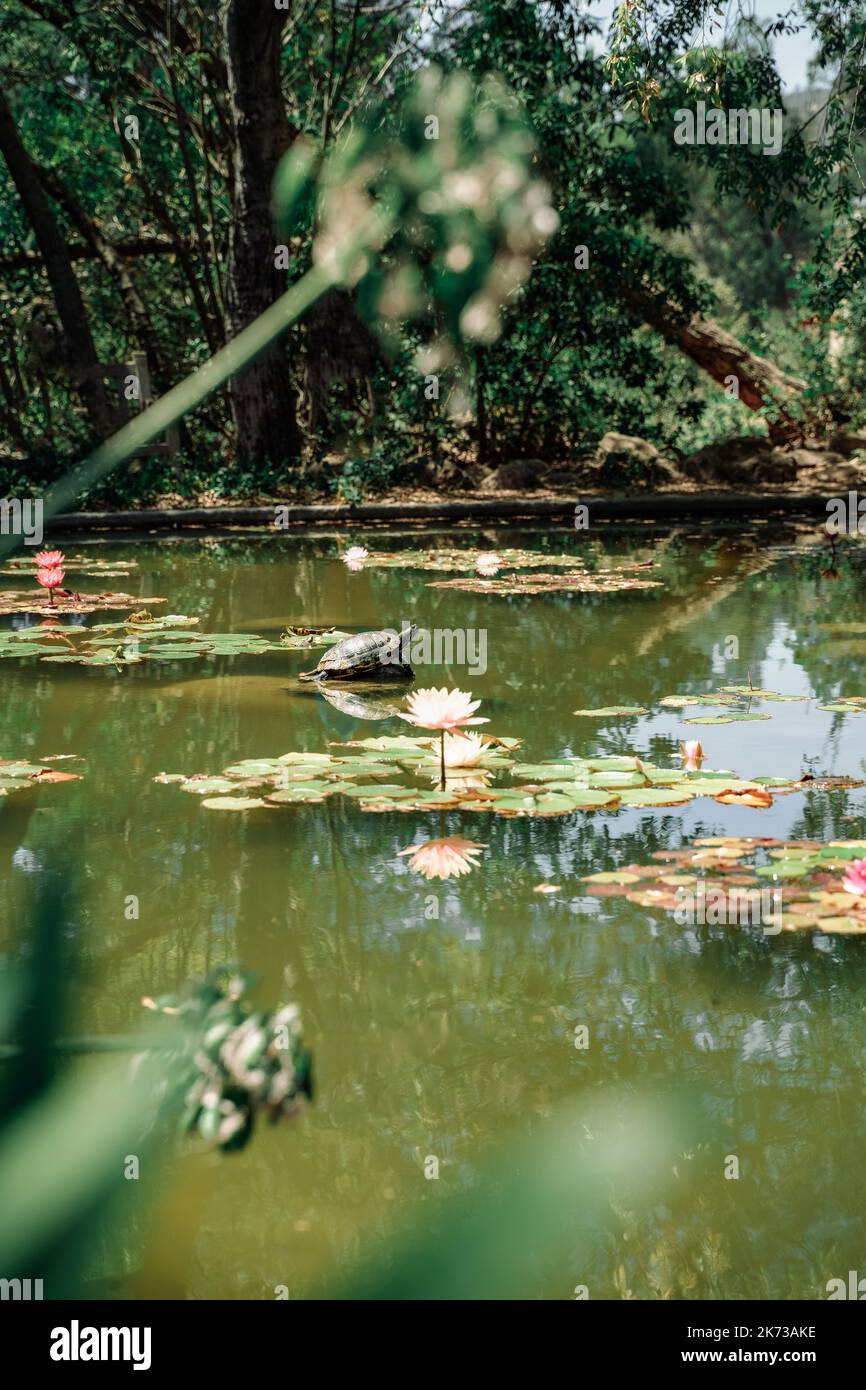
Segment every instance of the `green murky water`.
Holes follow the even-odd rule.
[[[343,714],[295,677],[317,659],[299,651],[102,670],[3,660],[2,756],[84,755],[86,779],[5,802],[0,819],[5,950],[27,952],[29,889],[62,849],[82,871],[82,900],[70,928],[78,950],[75,1026],[89,1034],[136,1030],[141,996],[166,991],[218,961],[239,960],[262,975],[261,1000],[297,999],[316,1061],[317,1101],[297,1122],[259,1131],[243,1155],[184,1158],[146,1227],[136,1226],[128,1248],[144,1247],[138,1274],[107,1268],[119,1296],[271,1298],[280,1284],[296,1299],[331,1287],[378,1246],[438,1220],[455,1193],[484,1192],[490,1158],[515,1134],[543,1144],[546,1125],[565,1101],[596,1095],[684,1097],[706,1135],[684,1159],[663,1199],[617,1197],[591,1253],[577,1241],[524,1295],[568,1299],[579,1282],[595,1297],[825,1297],[826,1280],[866,1266],[862,1210],[865,943],[810,931],[767,938],[759,928],[686,927],[615,898],[594,897],[582,876],[639,860],[703,833],[855,838],[866,834],[866,790],[789,795],[762,812],[699,800],[685,807],[526,820],[448,813],[366,814],[347,800],[224,816],[152,779],[158,772],[216,772],[237,759],[327,748],[328,741],[409,731],[396,720],[369,725]],[[814,702],[772,706],[772,720],[693,729],[658,699],[745,680],[788,694],[866,694],[866,563],[852,543],[835,566],[790,524],[771,522],[752,527],[594,530],[589,541],[564,528],[423,532],[423,544],[520,545],[657,561],[662,588],[637,593],[509,598],[430,589],[419,571],[347,571],[336,556],[350,540],[389,549],[419,545],[418,532],[100,545],[91,553],[135,560],[140,568],[117,587],[170,599],[166,611],[199,616],[201,629],[277,635],[287,622],[354,630],[401,624],[486,631],[487,670],[419,669],[418,684],[457,685],[482,699],[489,732],[522,738],[526,760],[634,751],[663,765],[674,760],[679,738],[701,736],[710,765],[747,775],[866,774],[865,718],[817,712]],[[429,884],[397,852],[418,841],[459,832],[488,846],[467,877]],[[649,716],[603,723],[573,717],[574,709],[622,703],[648,706]],[[739,1157],[740,1180],[724,1179],[725,1155]],[[575,1025],[589,1026],[590,1048],[574,1049]],[[439,1158],[439,1180],[424,1180],[426,1157]],[[125,900],[139,898],[139,920],[125,919]],[[548,897],[532,890],[545,879],[561,887]]]

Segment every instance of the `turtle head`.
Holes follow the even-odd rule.
[[[391,664],[409,666],[409,646],[413,637],[420,629],[413,623],[404,623],[399,630],[391,630],[391,639],[388,645],[388,654],[386,660],[383,664]]]

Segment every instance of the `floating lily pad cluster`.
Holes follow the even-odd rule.
[[[552,554],[515,548],[504,548],[494,552],[442,547],[434,549],[403,550],[394,552],[365,552],[363,562],[365,568],[417,569],[440,572],[474,572],[479,565],[496,562],[495,567],[500,569],[577,568],[584,564],[577,555]]]
[[[180,1128],[225,1151],[242,1150],[251,1136],[257,1115],[264,1114],[272,1121],[296,1112],[302,1097],[312,1098],[311,1057],[303,1044],[299,1011],[295,1005],[287,1005],[274,1012],[253,1011],[246,995],[257,979],[233,968],[221,968],[189,986],[183,995],[142,1000],[145,1007],[177,1019],[183,1030],[181,1046],[187,1053],[190,1079]]]
[[[858,714],[866,712],[866,696],[846,696],[829,703],[816,705],[817,709],[825,712],[849,714]]]
[[[63,570],[66,575],[73,574],[86,577],[107,578],[124,577],[137,570],[135,561],[105,560],[88,556],[74,557],[63,555]],[[35,577],[38,567],[33,556],[28,555],[9,559],[4,567],[0,568],[0,574],[21,577]]]
[[[605,809],[666,807],[686,804],[697,797],[710,796],[721,803],[761,808],[771,805],[774,796],[811,788],[864,785],[852,779],[804,779],[800,781],[764,776],[746,780],[729,771],[704,768],[699,771],[661,768],[633,756],[624,755],[581,759],[571,758],[558,762],[514,765],[513,775],[544,786],[549,798],[556,796],[571,800],[582,786],[594,796],[604,797],[598,804]],[[548,798],[545,805],[548,812],[554,811],[554,802]],[[576,808],[561,804],[561,814]]]
[[[622,592],[630,590],[645,590],[660,587],[660,582],[645,578],[629,571],[644,570],[648,566],[637,564],[593,571],[581,569],[572,563],[572,569],[558,574],[544,573],[520,574],[515,573],[493,577],[479,576],[432,582],[427,587],[497,595],[531,595],[548,592],[568,592],[594,594]]]
[[[752,709],[753,701],[783,703],[805,703],[811,698],[806,695],[787,695],[750,686],[724,686],[718,691],[700,695],[673,695],[662,697],[658,702],[662,708],[682,711],[718,707],[725,711],[721,714],[684,716],[683,722],[700,725],[721,725],[739,722],[766,721],[772,717],[769,713]],[[617,705],[574,710],[576,716],[611,719],[642,716],[651,713],[647,707]],[[824,712],[853,714],[866,712],[866,696],[844,696],[831,703],[814,705],[816,709]]]
[[[445,791],[436,789],[439,778],[438,741],[431,739],[397,736],[389,738],[371,738],[334,746],[340,753],[288,753],[273,759],[248,759],[229,765],[219,776],[160,774],[155,781],[177,783],[183,791],[203,796],[206,809],[235,811],[319,801],[336,794],[357,800],[362,810],[449,808],[461,804],[463,796],[474,799],[486,794],[486,785],[492,773],[512,767],[510,754],[520,741],[512,739],[489,739],[475,766],[455,773]]]
[[[19,614],[46,614],[52,616],[61,616],[67,613],[85,614],[97,611],[130,609],[137,604],[157,605],[167,602],[166,598],[157,597],[137,598],[126,593],[109,591],[98,594],[82,593],[73,593],[65,597],[55,594],[53,602],[47,600],[45,591],[35,590],[0,590],[0,615]]]
[[[768,888],[780,896],[781,930],[792,931],[816,928],[826,933],[866,934],[866,893],[852,893],[843,887],[850,864],[866,856],[866,840],[788,841],[769,837],[753,838],[717,836],[697,838],[691,846],[677,850],[657,850],[650,865],[628,864],[614,871],[590,874],[584,879],[595,896],[621,896],[640,906],[671,914],[681,903],[681,890],[695,892],[701,885],[708,901],[711,888],[733,895]]]
[[[176,784],[184,791],[202,796],[206,809],[239,811],[321,801],[335,794],[351,798],[365,811],[457,809],[516,817],[566,815],[576,811],[682,806],[698,796],[712,796],[721,803],[761,808],[771,805],[774,796],[812,787],[864,785],[851,779],[805,779],[800,782],[768,777],[746,781],[728,771],[663,769],[630,755],[566,760],[533,764],[513,761],[519,740],[490,738],[471,767],[449,768],[444,789],[439,786],[437,740],[399,736],[367,739],[334,745],[335,753],[291,752],[275,758],[246,759],[226,767],[220,775],[161,773],[155,781]],[[493,784],[494,775],[508,773],[509,784]]]
[[[47,784],[60,783],[81,780],[81,774],[60,770],[52,766],[53,763],[70,759],[73,755],[58,755],[38,761],[26,759],[0,759],[0,797]]]
[[[653,562],[627,562],[591,571],[578,555],[552,554],[506,547],[495,552],[442,548],[393,552],[364,552],[363,559],[351,568],[416,569],[425,571],[462,573],[463,577],[431,582],[427,587],[496,594],[530,594],[553,591],[597,593],[659,587],[659,582],[642,577],[640,573],[653,568]],[[562,572],[522,574],[515,572],[545,570]]]
[[[25,629],[0,632],[0,658],[34,656],[50,663],[121,667],[146,661],[175,661],[217,656],[253,655],[276,651],[331,645],[345,635],[335,630],[288,629],[277,643],[260,636],[240,633],[204,633],[197,630],[198,619],[177,614],[156,618],[146,612],[139,612],[120,622],[95,624],[88,627],[48,620]]]

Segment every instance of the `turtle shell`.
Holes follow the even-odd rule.
[[[314,672],[302,673],[302,678],[311,679],[322,677],[358,674],[385,666],[397,668],[401,665],[399,660],[401,635],[393,630],[384,630],[375,632],[358,634],[341,640],[323,654]]]

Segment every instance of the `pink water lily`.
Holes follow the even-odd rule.
[[[477,866],[477,857],[486,845],[456,836],[452,836],[415,845],[398,852],[398,857],[411,855],[410,867],[429,880],[465,875]]]
[[[64,571],[59,568],[38,568],[36,575],[36,580],[39,585],[49,590],[49,602],[53,601],[53,592],[62,582],[64,578]]]
[[[866,894],[866,858],[849,863],[843,887],[846,891],[856,894]]]
[[[41,551],[36,554],[34,558],[36,564],[39,569],[47,569],[51,570],[61,568],[66,560],[63,552],[59,550],[52,551]]]
[[[701,743],[697,740],[690,740],[680,745],[683,762],[685,771],[699,771],[704,757]]]

